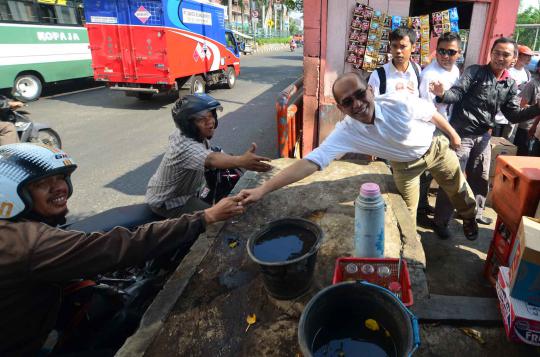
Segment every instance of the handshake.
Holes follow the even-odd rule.
[[[204,211],[206,224],[210,224],[228,219],[243,214],[246,206],[259,200],[264,196],[261,187],[259,187],[252,189],[245,189],[236,195],[223,198],[213,206]]]

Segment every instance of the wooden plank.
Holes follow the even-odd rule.
[[[451,296],[430,294],[430,299],[417,299],[411,309],[418,319],[422,321],[428,321],[455,322],[459,321],[468,322],[492,322],[502,323],[502,318],[498,308],[499,303],[497,298],[470,297],[464,296]]]

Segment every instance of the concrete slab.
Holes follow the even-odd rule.
[[[139,331],[126,342],[119,355],[142,356],[253,356],[277,356],[294,355],[297,351],[297,324],[304,306],[317,291],[331,283],[336,257],[352,255],[353,249],[354,221],[353,202],[357,195],[361,184],[365,182],[377,182],[380,186],[387,204],[385,256],[398,257],[403,250],[400,229],[406,231],[411,219],[401,222],[405,227],[399,227],[400,220],[407,216],[399,211],[407,208],[403,205],[393,206],[400,199],[387,166],[380,162],[369,163],[342,161],[336,161],[325,170],[297,183],[267,195],[263,200],[255,204],[237,221],[229,221],[219,231],[215,239],[205,239],[197,241],[191,253],[198,251],[193,257],[188,256],[190,262],[179,268],[171,280],[179,280],[165,288],[160,295],[169,296],[167,303],[153,304],[149,311],[155,310],[152,314],[147,313]],[[275,219],[292,216],[307,218],[320,225],[325,235],[317,260],[313,286],[307,294],[293,301],[279,301],[269,297],[265,291],[257,265],[248,258],[245,246],[248,238],[265,224]],[[254,187],[294,161],[290,159],[279,159],[272,162],[277,169],[265,174],[247,173],[236,190],[246,187]],[[257,323],[245,332],[247,314],[257,314]],[[231,249],[228,245],[228,239],[238,239],[238,247]],[[412,258],[411,263],[422,267],[424,254],[418,262]],[[170,288],[180,289],[181,293],[170,294]],[[417,270],[418,280],[426,280]],[[192,274],[186,287],[184,278]],[[202,261],[195,268],[189,264],[196,264],[198,260]]]
[[[299,352],[297,344],[297,324],[304,306],[317,291],[331,282],[335,258],[352,254],[354,210],[352,204],[361,183],[371,181],[380,184],[388,206],[386,218],[386,255],[394,257],[401,255],[408,262],[415,300],[421,303],[429,302],[430,294],[442,294],[436,299],[438,303],[468,301],[444,295],[470,296],[474,304],[492,304],[483,308],[489,315],[492,324],[495,308],[492,290],[480,275],[492,232],[492,227],[483,227],[479,240],[470,243],[462,236],[460,221],[453,221],[450,227],[455,237],[445,242],[437,239],[428,224],[420,225],[420,236],[414,232],[404,203],[394,186],[389,170],[383,163],[371,163],[336,161],[326,170],[297,183],[268,195],[265,199],[251,207],[246,214],[237,221],[230,221],[221,227],[211,227],[215,231],[199,239],[144,317],[141,327],[126,343],[119,352],[121,356],[296,356]],[[278,301],[268,296],[264,289],[258,268],[247,256],[245,246],[247,239],[265,224],[275,219],[292,216],[304,217],[320,225],[326,237],[318,255],[313,286],[307,294],[293,301]],[[459,324],[421,324],[422,344],[415,356],[527,356],[538,354],[539,350],[528,346],[512,344],[506,341],[502,323],[495,327],[477,326],[467,318]],[[238,191],[244,187],[254,187],[294,161],[290,159],[273,160],[276,170],[265,174],[245,173]],[[473,328],[481,334],[483,343],[463,333],[462,327]],[[257,314],[257,322],[245,333],[247,314]],[[232,249],[228,246],[228,239],[238,239],[239,247]]]

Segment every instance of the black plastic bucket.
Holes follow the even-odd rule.
[[[286,218],[274,221],[265,226],[248,239],[247,249],[250,258],[258,264],[262,273],[264,285],[268,293],[276,299],[285,300],[296,298],[306,292],[310,287],[312,282],[317,253],[323,238],[323,233],[319,226],[308,220],[297,218]],[[275,236],[288,231],[299,233],[303,242],[301,251],[290,255],[286,258],[281,258],[277,255],[271,259],[260,252],[263,243],[272,242]]]
[[[316,354],[323,356],[331,349],[332,343],[355,338],[357,331],[353,331],[356,327],[363,329],[368,319],[376,321],[377,331],[366,330],[369,336],[373,336],[373,341],[380,341],[371,350],[367,349],[347,351],[346,356],[350,355],[372,357],[376,355],[383,355],[400,357],[411,356],[420,343],[418,324],[417,320],[395,295],[386,289],[366,282],[345,282],[327,287],[314,296],[306,306],[301,316],[298,329],[298,338],[301,351],[305,357],[310,357]],[[345,349],[352,346],[339,347]]]

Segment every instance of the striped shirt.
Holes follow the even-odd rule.
[[[171,209],[179,207],[185,204],[190,197],[197,196],[205,185],[205,160],[210,153],[208,141],[201,143],[194,140],[183,135],[179,129],[176,129],[169,137],[169,145],[156,173],[150,178],[147,188],[145,199],[146,203],[153,207]]]

